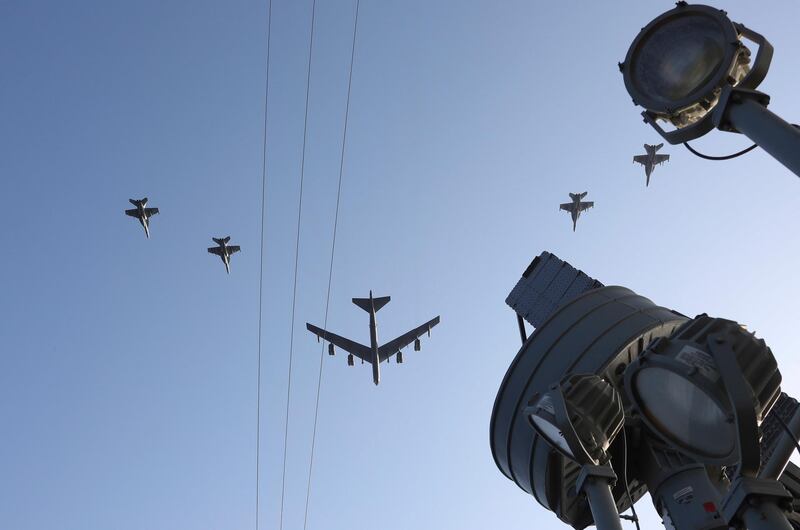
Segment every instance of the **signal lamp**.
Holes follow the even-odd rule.
[[[694,139],[710,131],[714,126],[710,112],[719,102],[724,87],[755,89],[766,76],[773,54],[773,48],[763,36],[729,19],[725,11],[702,5],[690,5],[685,2],[678,2],[677,7],[659,16],[642,29],[631,45],[624,61],[620,66],[626,87],[635,104],[645,108],[644,117],[666,140],[673,144]],[[758,52],[751,67],[751,51],[743,41],[743,37],[758,45]],[[656,119],[668,121],[677,127],[676,131],[666,132],[657,125]]]
[[[627,89],[635,104],[644,107],[643,118],[670,144],[684,143],[702,136],[715,128],[730,132],[742,133],[800,177],[800,130],[768,110],[769,95],[754,90],[766,76],[773,54],[773,48],[763,36],[729,19],[724,11],[701,5],[691,5],[679,0],[677,7],[659,16],[642,29],[629,48],[625,61],[619,65]],[[751,64],[751,50],[743,43],[744,38],[758,45],[758,50]],[[668,132],[658,124],[658,120],[671,122],[677,129]]]
[[[619,395],[611,385],[597,375],[591,374],[574,374],[566,377],[562,381],[540,396],[534,398],[525,411],[536,431],[556,449],[568,458],[582,465],[604,463],[607,459],[607,449],[624,424],[624,414]]]
[[[670,337],[655,340],[645,352],[627,368],[624,374],[624,385],[631,404],[651,432],[694,459],[707,464],[726,465],[750,462],[758,469],[758,427],[779,396],[781,376],[771,351],[766,344],[734,322],[701,315],[678,328]],[[725,342],[727,348],[718,347]]]

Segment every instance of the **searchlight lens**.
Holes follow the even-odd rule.
[[[643,95],[668,107],[685,99],[711,82],[724,65],[726,41],[724,33],[715,19],[699,15],[688,15],[667,21],[655,30],[644,37],[632,59],[633,79],[638,89]]]
[[[566,456],[572,459],[576,458],[575,457],[562,431],[555,425],[543,418],[534,414],[531,414],[530,418],[538,432],[555,448],[562,452]]]
[[[642,411],[658,430],[681,446],[701,451],[715,458],[721,458],[731,453],[735,449],[736,437],[734,424],[728,420],[728,415],[712,397],[691,381],[672,371],[658,367],[650,367],[641,369],[635,380],[636,391]]]

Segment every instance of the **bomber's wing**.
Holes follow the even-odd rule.
[[[233,254],[240,251],[240,246],[236,245],[230,245],[226,248],[228,248],[229,254]]]
[[[149,217],[160,213],[158,208],[145,208],[144,210],[145,214]]]
[[[126,211],[125,209],[125,214],[129,216],[137,218],[139,217],[139,213],[138,209],[127,209]]]
[[[669,160],[670,156],[671,155],[665,154],[656,154],[654,160],[654,164],[658,165],[663,163]]]
[[[635,163],[639,163],[643,165],[647,165],[648,159],[647,155],[638,155],[633,157],[633,162]],[[661,155],[655,155],[658,156],[663,156]]]
[[[574,207],[574,203],[570,202],[571,203],[566,203],[560,204],[560,210],[569,211],[567,212],[572,212]]]
[[[407,346],[423,335],[440,322],[440,317],[438,316],[422,325],[410,331],[379,347],[378,352],[380,363],[390,358],[405,346]]]
[[[210,247],[207,249],[209,253],[211,253],[219,256],[223,256],[223,252],[222,247],[216,246],[218,247]]]
[[[327,341],[335,346],[340,348],[367,362],[371,362],[370,349],[368,347],[317,327],[307,322],[307,329],[316,335],[317,337]]]
[[[594,202],[592,201],[588,201],[586,202],[580,202],[578,206],[578,207],[580,211],[584,211],[594,206]]]

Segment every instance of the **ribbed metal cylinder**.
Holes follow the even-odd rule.
[[[542,393],[570,373],[591,373],[600,376],[618,388],[622,373],[628,364],[637,357],[653,339],[668,335],[688,318],[660,306],[624,287],[610,286],[588,291],[560,307],[528,339],[512,363],[498,391],[490,426],[490,443],[495,462],[500,470],[547,509],[554,511],[561,520],[579,530],[592,524],[592,516],[585,499],[575,494],[575,483],[579,470],[577,464],[564,458],[536,433],[523,411],[536,394]],[[625,509],[628,503],[621,480],[612,491],[619,508]],[[631,481],[634,499],[643,494],[645,490],[635,479]],[[613,463],[621,461],[613,456],[621,447],[614,443],[611,448]],[[623,469],[614,469],[619,477],[623,475]]]

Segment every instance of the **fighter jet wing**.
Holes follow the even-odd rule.
[[[127,209],[126,211],[125,209],[125,214],[129,216],[137,218],[139,217],[139,213],[138,209]]]
[[[207,249],[209,253],[211,253],[219,256],[223,256],[223,252],[222,247],[216,246],[218,247],[210,247]]]
[[[144,210],[145,214],[149,217],[160,213],[158,208],[145,208]]]
[[[593,207],[594,204],[593,201],[586,201],[588,202],[583,202],[579,203],[579,209],[580,211],[584,211],[588,209]]]
[[[660,164],[669,160],[670,156],[671,155],[665,154],[655,154],[654,164]]]
[[[337,335],[307,323],[307,329],[313,333],[319,338],[323,339],[340,348],[367,362],[371,362],[371,353],[370,348],[361,344]]]
[[[573,211],[573,204],[575,203],[562,203],[564,204],[560,204],[560,210],[571,212]]]
[[[422,325],[379,347],[378,351],[379,361],[383,362],[391,357],[404,347],[407,346],[423,335],[440,322],[440,317],[438,316]]]
[[[230,245],[226,248],[228,248],[229,254],[233,254],[240,251],[240,246],[236,245]]]
[[[643,164],[641,165],[646,165],[648,160],[647,159],[647,155],[638,155],[633,157],[633,162]],[[664,156],[662,155],[655,155],[658,156]]]

